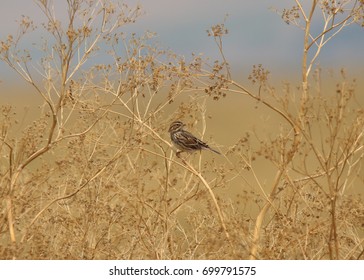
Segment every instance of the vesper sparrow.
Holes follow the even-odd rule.
[[[193,152],[198,150],[207,149],[212,151],[218,154],[220,154],[221,153],[217,151],[208,146],[207,144],[193,135],[189,132],[182,128],[186,125],[179,121],[176,121],[172,122],[169,128],[168,132],[170,132],[170,136],[173,143],[178,149],[179,150],[176,155],[179,157],[180,152]]]

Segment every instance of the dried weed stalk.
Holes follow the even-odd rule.
[[[363,225],[364,207],[361,197],[354,191],[363,185],[362,167],[364,154],[363,137],[364,111],[355,97],[355,80],[349,81],[343,70],[331,92],[322,90],[322,73],[313,67],[324,45],[351,22],[363,22],[363,1],[313,1],[308,11],[302,1],[296,1],[296,6],[280,13],[286,22],[301,27],[304,31],[302,86],[295,88],[286,83],[280,90],[270,86],[269,71],[261,65],[255,66],[249,78],[256,91],[233,79],[221,40],[228,33],[224,24],[215,25],[208,32],[214,39],[223,60],[212,63],[195,54],[190,62],[173,53],[161,49],[153,41],[154,34],[147,32],[143,35],[127,34],[123,28],[136,20],[142,13],[140,7],[131,8],[108,1],[67,0],[67,22],[60,21],[55,12],[56,1],[37,2],[46,22],[38,28],[27,16],[22,18],[18,34],[1,41],[0,57],[43,99],[38,114],[30,123],[22,124],[11,106],[3,106],[1,111],[0,160],[0,194],[2,209],[0,219],[0,252],[4,259],[230,259],[234,258],[273,259],[362,259],[364,250]],[[190,126],[202,123],[202,138],[207,127],[206,98],[223,103],[232,95],[238,95],[244,104],[253,104],[260,115],[276,115],[280,124],[267,134],[264,126],[243,134],[221,159],[195,155],[179,159],[175,157],[166,132],[171,121],[181,117]],[[42,57],[36,64],[32,51],[21,49],[22,37],[40,29],[49,35],[41,45]],[[318,9],[324,22],[322,31],[316,35],[311,34],[312,24]],[[264,163],[275,175],[267,182],[259,168]],[[96,55],[106,49],[105,60],[99,64]]]

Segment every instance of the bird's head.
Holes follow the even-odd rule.
[[[172,122],[169,128],[168,132],[170,132],[170,133],[182,130],[185,125],[185,124],[180,121],[176,121]]]

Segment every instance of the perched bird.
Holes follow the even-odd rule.
[[[170,134],[171,139],[173,143],[177,148],[179,151],[175,154],[179,157],[180,152],[193,152],[198,150],[207,149],[212,151],[218,154],[220,154],[221,153],[217,151],[208,146],[206,143],[201,140],[197,138],[189,132],[184,130],[183,127],[186,125],[179,121],[175,121],[171,123],[171,124],[168,131]]]

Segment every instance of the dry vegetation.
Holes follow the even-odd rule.
[[[222,46],[222,38],[228,33],[223,24],[214,25],[207,33],[214,39],[223,59],[210,65],[203,57],[195,56],[189,61],[155,46],[150,32],[141,37],[122,33],[124,26],[132,23],[142,14],[139,7],[132,8],[109,1],[66,0],[68,22],[61,22],[56,18],[52,1],[36,1],[46,20],[44,26],[36,27],[29,18],[23,16],[19,33],[2,41],[0,55],[2,61],[19,74],[42,99],[38,116],[23,127],[20,122],[22,116],[16,115],[10,106],[2,106],[0,128],[0,254],[2,259],[292,259],[364,259],[364,206],[360,191],[364,186],[363,173],[364,142],[363,137],[364,113],[363,106],[355,97],[355,80],[348,79],[343,71],[330,92],[322,92],[321,70],[313,67],[325,43],[350,24],[363,22],[363,1],[312,1],[310,6],[302,6],[305,1],[295,1],[295,7],[281,11],[282,18],[288,23],[296,25],[304,30],[304,44],[302,72],[302,83],[299,87],[287,84],[278,89],[269,85],[269,72],[260,65],[255,66],[249,78],[251,89],[233,79]],[[182,118],[191,127],[200,122],[206,130],[206,99],[216,100],[222,107],[230,95],[239,96],[241,103],[255,101],[257,115],[268,114],[278,116],[280,124],[272,134],[257,126],[254,133],[248,131],[230,147],[219,147],[225,156],[220,158],[206,154],[189,156],[183,160],[176,158],[166,132],[171,121]],[[31,51],[22,49],[20,43],[23,37],[38,29],[49,34],[41,45],[43,56],[35,62]],[[257,165],[263,162],[275,176],[268,182],[260,178]],[[321,32],[315,35],[311,33],[312,18],[318,12],[323,23]],[[96,64],[94,55],[108,48],[106,63]],[[232,184],[239,186],[233,193]]]

